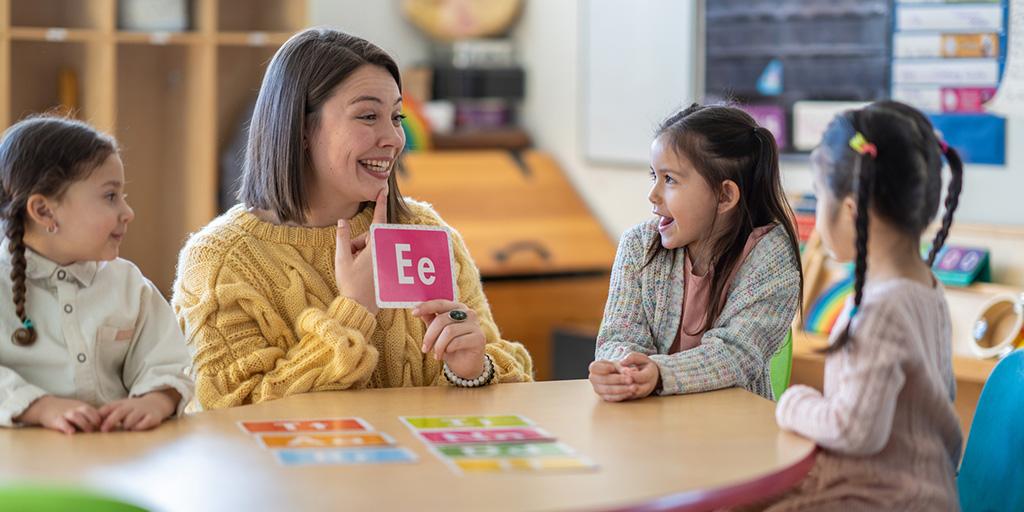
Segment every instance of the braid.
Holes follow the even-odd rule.
[[[962,187],[963,167],[962,162],[956,150],[949,146],[943,146],[944,154],[950,166],[952,176],[949,184],[945,202],[945,210],[940,230],[937,232],[928,255],[927,264],[931,267],[939,251],[944,244],[948,235],[953,219],[953,215],[958,205],[959,197]]]
[[[850,332],[853,319],[858,312],[863,296],[863,290],[866,279],[868,243],[868,226],[870,202],[874,186],[874,162],[868,163],[867,155],[860,155],[857,160],[857,165],[859,169],[855,192],[857,200],[857,214],[855,223],[856,231],[856,251],[854,293],[854,306],[848,322],[844,331],[837,341],[826,349],[824,353],[832,353],[840,350],[852,340]]]
[[[26,293],[26,262],[25,253],[26,247],[23,240],[25,230],[24,225],[23,215],[19,213],[8,219],[6,235],[9,241],[8,247],[11,254],[12,270],[10,275],[13,285],[13,301],[15,305],[15,311],[23,326],[14,332],[11,339],[14,344],[20,346],[30,346],[36,341],[37,335],[36,331],[25,311]]]

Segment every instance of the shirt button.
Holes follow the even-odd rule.
[[[64,309],[65,313],[69,313],[68,314],[72,313],[73,309],[72,305],[70,304],[65,304]]]
[[[84,363],[86,360],[87,359],[85,354],[84,353],[80,353],[77,355],[77,359],[80,363]]]
[[[58,270],[57,276],[59,280],[64,280],[66,277],[66,273],[64,270],[60,270],[59,272]]]

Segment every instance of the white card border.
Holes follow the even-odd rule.
[[[455,277],[455,263],[453,247],[453,234],[451,229],[445,226],[377,223],[379,224],[371,224],[368,245],[372,252],[375,248],[375,231],[380,228],[428,231],[445,231],[448,244],[448,255],[452,278],[452,295],[455,303],[459,301],[458,289]],[[371,257],[373,268],[373,277],[376,306],[381,309],[402,309],[413,308],[424,302],[387,302],[382,300],[380,295],[377,258]],[[373,251],[370,256],[374,256]]]

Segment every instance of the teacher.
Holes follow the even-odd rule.
[[[463,387],[532,380],[532,361],[521,344],[502,340],[481,287],[479,273],[460,235],[453,231],[454,272],[460,303],[435,299],[412,309],[378,309],[375,302],[372,256],[366,240],[372,222],[447,226],[429,205],[402,197],[393,170],[405,143],[402,121],[401,79],[397,64],[386,52],[366,40],[331,29],[315,28],[295,34],[275,53],[263,80],[250,126],[239,197],[243,201],[193,235],[180,254],[172,303],[192,353],[197,399],[202,408],[215,409],[265,401],[305,392],[365,388],[447,385]]]

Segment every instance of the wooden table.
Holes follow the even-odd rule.
[[[483,389],[411,388],[307,394],[261,404],[208,412],[170,422],[151,432],[65,435],[40,429],[0,429],[0,480],[84,483],[164,510],[619,510],[702,510],[746,501],[790,487],[805,475],[814,461],[813,443],[778,429],[774,420],[774,403],[740,389],[619,403],[603,403],[593,393],[587,380],[495,385]],[[582,473],[536,474],[456,475],[426,448],[397,417],[405,415],[505,414],[524,415],[600,466],[596,471]],[[417,463],[351,466],[284,467],[236,424],[241,420],[295,419],[359,416],[420,456]]]

